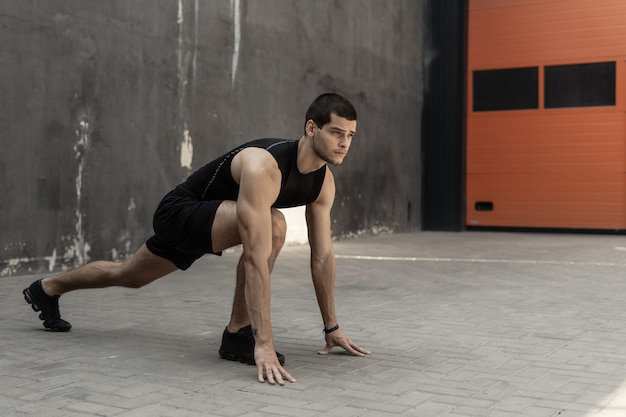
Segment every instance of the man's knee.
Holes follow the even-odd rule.
[[[272,209],[272,235],[274,243],[274,246],[282,246],[285,240],[287,226],[285,218],[282,212],[276,209]]]
[[[127,260],[120,263],[116,263],[108,269],[109,278],[114,285],[129,288],[137,289],[146,285],[147,283],[142,276],[132,269],[131,264],[131,260]]]
[[[129,288],[140,288],[167,274],[171,273],[177,269],[175,265],[167,260],[151,253],[144,244],[133,256],[124,262],[118,265],[115,271],[117,279],[121,286]]]

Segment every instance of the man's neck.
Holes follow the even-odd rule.
[[[317,155],[312,146],[312,138],[304,135],[300,138],[298,145],[297,160],[297,166],[300,173],[307,174],[317,170],[327,163]]]

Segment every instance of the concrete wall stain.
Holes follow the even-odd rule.
[[[123,260],[152,234],[152,213],[163,195],[204,163],[245,141],[262,137],[300,138],[306,107],[317,94],[334,90],[352,100],[359,113],[358,133],[349,155],[342,167],[333,167],[339,193],[332,213],[335,238],[405,230],[419,226],[420,188],[420,119],[422,100],[422,37],[423,1],[350,0],[305,2],[274,0],[203,2],[198,0],[72,1],[43,2],[30,0],[8,0],[0,3],[0,142],[2,146],[0,170],[0,276],[57,271],[72,268],[93,259]]]
[[[231,81],[231,87],[235,88],[234,87],[235,82],[237,73],[239,58],[240,45],[241,37],[241,27],[240,4],[240,0],[230,0],[230,4],[233,18],[233,47],[232,58]]]
[[[75,157],[78,165],[76,180],[76,205],[75,214],[76,218],[75,229],[75,234],[73,238],[73,244],[66,249],[64,257],[66,261],[73,261],[76,266],[82,265],[90,260],[89,256],[90,246],[85,237],[85,233],[83,225],[84,214],[82,206],[83,196],[83,174],[86,169],[87,158],[90,145],[90,140],[89,136],[90,126],[88,120],[81,120],[76,131],[77,140],[74,146]]]

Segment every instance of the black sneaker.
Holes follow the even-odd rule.
[[[30,304],[33,310],[36,312],[41,311],[39,318],[44,321],[43,325],[51,331],[60,332],[68,332],[72,328],[70,323],[60,318],[59,307],[58,302],[59,296],[48,296],[43,290],[41,280],[38,280],[33,283],[23,291],[26,302]]]
[[[254,352],[255,341],[252,332],[251,324],[242,328],[236,333],[232,333],[228,332],[227,327],[224,331],[221,346],[219,350],[219,354],[221,358],[233,361],[237,361],[251,365],[255,365]],[[276,353],[277,357],[281,365],[284,365],[285,361],[285,356],[277,352]]]

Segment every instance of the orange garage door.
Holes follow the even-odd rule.
[[[472,226],[615,229],[626,229],[625,109],[626,49],[626,0],[469,0],[466,207],[466,224]]]

